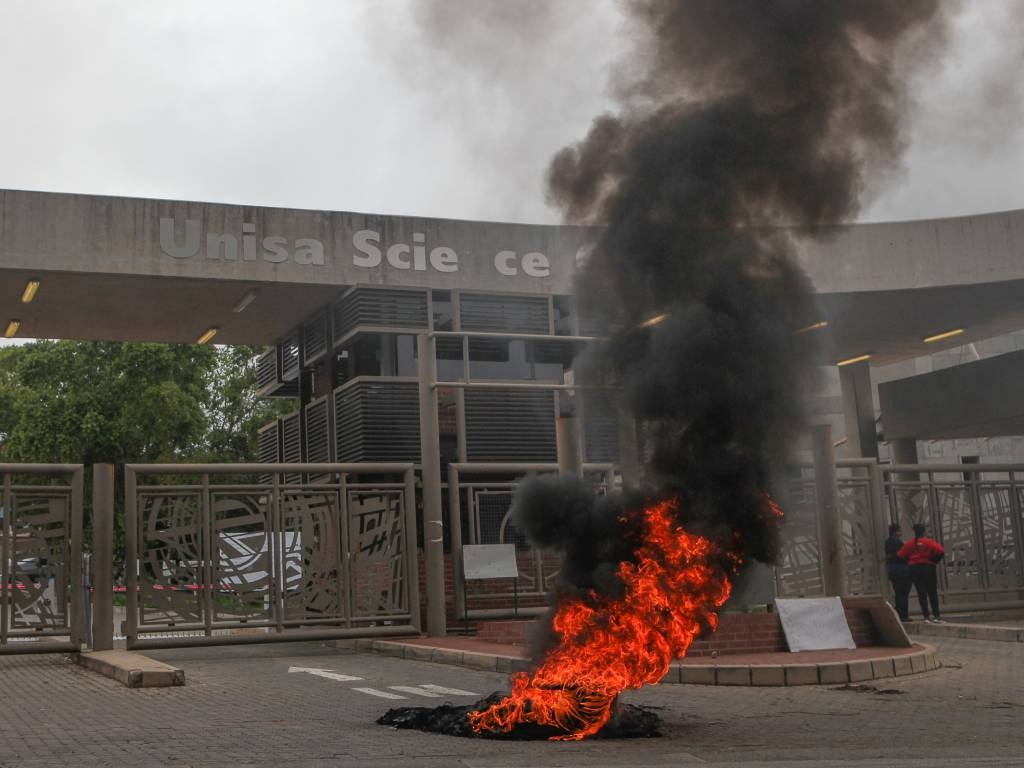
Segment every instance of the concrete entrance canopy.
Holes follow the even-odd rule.
[[[870,353],[872,365],[888,364],[1019,330],[1024,327],[1024,210],[932,220],[851,225],[820,232],[825,238],[799,240],[800,260],[815,285],[826,320],[830,323],[827,336],[833,361]],[[965,332],[941,342],[925,343],[924,337],[963,327]]]
[[[82,195],[0,190],[0,328],[13,319],[21,321],[18,337],[194,342],[209,327],[218,327],[217,343],[270,345],[300,323],[316,307],[335,299],[348,285],[369,284],[541,294],[567,293],[583,232],[573,227],[520,225]],[[37,297],[29,304],[20,303],[21,292],[30,278],[41,282]],[[250,305],[235,311],[252,293]]]
[[[551,295],[571,293],[571,274],[587,232],[573,227],[508,224],[54,193],[0,190],[0,328],[15,318],[22,323],[17,335],[26,337],[193,342],[209,327],[218,327],[217,342],[265,345],[275,342],[350,285],[369,284]],[[832,362],[869,353],[872,365],[894,362],[1024,328],[1024,211],[935,220],[851,225],[824,232],[829,238],[800,240],[799,257],[815,285],[828,327],[822,331]],[[962,326],[967,331],[942,343],[924,344],[923,337]],[[18,300],[28,279],[41,280],[35,301],[24,305]],[[238,312],[233,310],[251,294],[251,305]]]

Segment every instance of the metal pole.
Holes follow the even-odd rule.
[[[410,467],[403,474],[404,489],[403,496],[403,503],[404,517],[403,528],[405,536],[403,544],[406,554],[408,609],[413,627],[417,632],[421,631],[422,618],[420,600],[418,561],[417,551],[415,470]]]
[[[0,519],[0,645],[6,644],[8,631],[9,613],[11,570],[16,558],[13,554],[13,542],[9,533],[12,523],[12,505],[11,476],[8,471],[4,471],[3,478],[3,500],[2,505],[3,515]]]
[[[212,519],[210,483],[208,474],[204,473],[202,477],[200,539],[201,564],[199,570],[201,585],[199,591],[199,606],[203,616],[205,636],[212,636],[213,612],[212,573],[213,545],[212,541],[214,526]]]
[[[82,639],[86,647],[93,648],[92,621],[93,623],[92,606],[92,553],[83,553],[81,568],[81,586],[78,597],[81,601],[81,609],[84,615],[84,630],[86,634]]]
[[[575,415],[560,415],[556,422],[556,443],[559,473],[570,474],[578,477],[582,476],[582,466],[576,419]]]
[[[81,595],[82,558],[83,550],[83,515],[84,469],[80,465],[72,472],[71,481],[70,538],[71,547],[66,549],[69,556],[71,596]],[[70,601],[69,629],[71,633],[70,637],[72,644],[80,647],[85,638],[84,612],[73,596]]]
[[[638,487],[640,480],[640,464],[637,440],[637,425],[636,420],[623,395],[619,395],[616,399],[618,452],[624,490]]]
[[[1024,562],[1024,536],[1021,531],[1024,527],[1024,519],[1021,511],[1018,481],[1015,472],[1009,471],[1008,476],[1010,485],[1009,489],[1012,519],[1012,529],[1014,533],[1015,563]],[[1017,581],[1018,588],[1024,588],[1024,571],[1018,570]]]
[[[125,466],[125,537],[126,549],[125,568],[126,602],[127,647],[130,649],[137,638],[139,622],[139,607],[141,603],[138,593],[139,584],[138,573],[138,514],[136,484],[136,474],[133,468]]]
[[[92,626],[93,650],[113,650],[113,556],[114,490],[115,466],[109,463],[98,463],[93,465],[93,556],[92,561],[94,565]]]
[[[423,522],[427,603],[427,634],[432,637],[443,637],[446,633],[442,501],[439,438],[436,357],[435,340],[427,334],[419,334],[417,340],[419,371],[419,400],[422,490],[423,498]]]
[[[831,425],[823,424],[812,427],[812,450],[818,511],[820,523],[820,547],[824,592],[826,596],[841,596],[845,593],[841,523],[838,506],[835,461]]]
[[[455,465],[450,464],[448,480],[449,486],[449,528],[451,544],[451,552],[454,575],[453,581],[455,590],[455,616],[461,615],[468,616],[467,600],[465,580],[459,576],[463,573],[462,558],[461,504],[460,491],[460,472]]]
[[[878,593],[884,597],[889,597],[891,592],[887,574],[886,561],[883,543],[888,534],[888,513],[883,488],[883,477],[880,465],[876,463],[869,466],[869,485],[868,489],[874,532],[871,550],[874,554],[875,570],[878,581]]]

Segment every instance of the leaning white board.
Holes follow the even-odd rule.
[[[514,544],[497,544],[493,545],[463,545],[462,550],[464,579],[473,580],[503,578],[518,578],[518,570]]]
[[[775,604],[790,651],[849,649],[856,648],[845,614],[841,599],[837,597],[828,598],[776,599]]]

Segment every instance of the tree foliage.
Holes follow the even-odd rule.
[[[0,349],[0,459],[15,462],[121,463],[128,462],[255,461],[257,429],[295,403],[258,400],[255,396],[255,351],[249,347],[219,348],[209,346],[105,342],[41,341]]]

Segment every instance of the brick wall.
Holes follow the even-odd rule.
[[[788,650],[778,616],[774,613],[754,614],[727,613],[720,616],[719,629],[707,638],[694,641],[687,655],[693,657],[710,656],[714,651],[722,655],[749,653],[784,652]],[[523,645],[531,622],[526,620],[499,620],[477,622],[477,639],[489,642]],[[865,609],[846,609],[846,617],[857,647],[876,645],[876,639],[870,613]]]
[[[723,654],[758,653],[788,651],[778,615],[774,613],[724,613],[720,617],[718,630],[707,638],[695,640],[687,656],[707,656],[715,652]],[[511,580],[506,580],[470,582],[469,601],[471,609],[494,608],[512,609]],[[529,620],[473,621],[477,629],[477,638],[490,642],[524,644]],[[862,608],[848,608],[844,611],[857,647],[877,645],[877,638],[869,611]],[[455,616],[454,597],[454,575],[451,556],[445,553],[446,610],[447,619],[453,630],[462,626],[462,616]],[[426,596],[424,560],[421,553],[419,560],[420,574],[420,601],[424,628],[426,620]],[[520,573],[532,573],[534,568],[531,551],[525,550],[517,554]],[[546,598],[541,596],[527,597],[520,595],[519,607],[546,606]],[[557,568],[557,556],[552,563]]]

